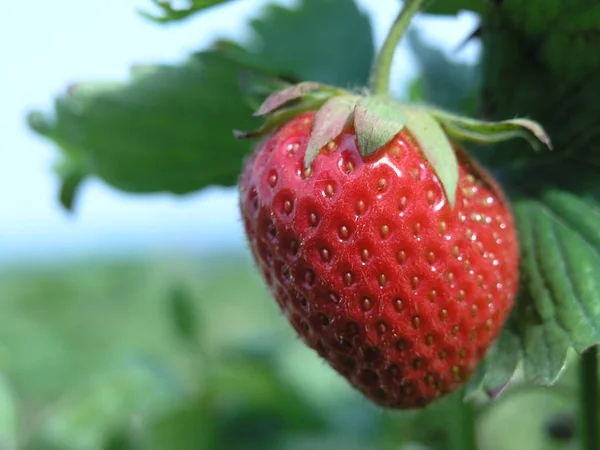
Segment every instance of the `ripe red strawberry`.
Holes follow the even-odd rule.
[[[240,182],[240,204],[251,251],[279,305],[303,340],[367,397],[386,408],[418,408],[465,383],[499,331],[514,302],[518,283],[518,249],[512,215],[495,183],[458,150],[459,174],[455,205],[450,205],[441,182],[410,131],[404,128],[387,144],[366,158],[360,155],[353,121],[315,157],[309,170],[305,171],[305,154],[316,114],[308,112],[290,120],[259,144],[246,164]]]

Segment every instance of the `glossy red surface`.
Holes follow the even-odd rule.
[[[360,157],[352,127],[321,151],[307,174],[303,169],[303,156],[314,118],[310,112],[291,121],[259,145],[246,164],[240,183],[240,204],[250,247],[257,263],[281,309],[302,338],[367,397],[384,407],[405,408],[419,407],[465,383],[499,331],[515,299],[518,282],[518,250],[512,217],[493,182],[483,182],[474,168],[462,161],[455,207],[449,205],[438,178],[429,167],[412,136],[404,130],[389,144],[366,159]]]

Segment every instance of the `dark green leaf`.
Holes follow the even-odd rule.
[[[248,144],[234,140],[231,134],[233,124],[252,128],[251,110],[242,102],[238,82],[239,71],[244,67],[220,54],[213,52],[196,54],[184,66],[161,66],[143,70],[128,84],[75,86],[67,96],[58,99],[56,103],[56,118],[49,128],[36,127],[38,121],[30,121],[31,126],[60,145],[64,152],[64,164],[76,173],[95,174],[113,186],[129,192],[154,192],[166,190],[177,193],[187,193],[211,184],[235,184]],[[63,181],[70,185],[71,179],[68,175]]]
[[[218,448],[218,444],[216,440],[215,419],[210,408],[210,396],[201,395],[191,401],[184,403],[174,410],[156,420],[148,426],[145,438],[146,443],[145,450],[192,450]]]
[[[302,397],[295,386],[285,377],[280,373],[274,362],[273,355],[259,356],[249,355],[239,352],[227,353],[222,363],[215,367],[215,377],[212,381],[211,390],[217,402],[226,405],[233,402],[238,405],[237,410],[222,411],[230,420],[222,420],[222,424],[227,427],[225,435],[231,435],[235,431],[253,434],[257,431],[252,429],[252,415],[262,415],[267,418],[273,418],[279,423],[278,430],[311,430],[316,431],[324,428],[325,419],[315,406]],[[251,423],[245,424],[246,420]],[[240,439],[242,435],[235,438]]]
[[[214,363],[211,368],[213,376],[208,382],[206,389],[193,399],[148,426],[148,449],[190,450],[200,448],[255,449],[279,448],[277,444],[283,436],[301,432],[320,432],[324,427],[325,421],[318,410],[307,403],[285,377],[280,375],[272,357],[257,357],[239,352],[231,353],[227,352],[223,361]]]
[[[597,184],[597,170],[592,164],[572,162],[558,162],[512,172],[503,179],[513,200],[513,207],[517,221],[521,247],[521,272],[522,280],[517,304],[494,351],[488,359],[489,376],[496,381],[512,372],[515,367],[514,354],[522,361],[526,377],[541,385],[553,384],[564,369],[570,347],[580,352],[600,341],[600,190]]]
[[[488,352],[485,359],[479,365],[472,379],[467,386],[467,395],[478,392],[483,387],[491,398],[499,395],[507,385],[511,379],[516,369],[521,358],[521,353],[519,347],[518,335],[508,332],[509,326],[506,326],[494,344]]]
[[[86,83],[74,86],[67,94],[56,101],[55,114],[46,116],[38,112],[30,114],[29,123],[34,130],[54,141],[63,150],[62,173],[64,185],[61,194],[63,203],[70,206],[83,176],[97,176],[116,188],[131,192],[169,192],[181,194],[195,191],[212,184],[234,185],[252,143],[234,140],[231,131],[235,129],[254,129],[258,123],[251,118],[252,110],[247,106],[248,93],[240,89],[240,75],[252,71],[272,79],[283,74],[287,77],[344,86],[362,85],[366,82],[373,53],[371,31],[368,19],[359,11],[354,3],[344,0],[325,0],[320,2],[304,1],[294,11],[278,6],[268,6],[263,17],[254,21],[255,39],[245,48],[232,43],[220,42],[217,49],[196,54],[181,66],[164,66],[142,67],[135,70],[130,83]]]
[[[207,8],[227,2],[231,0],[191,0],[187,6],[182,8],[176,7],[172,4],[176,2],[169,0],[151,0],[156,7],[160,9],[160,15],[153,14],[144,10],[140,11],[141,15],[155,22],[164,23],[183,20]]]
[[[240,78],[240,84],[242,93],[246,102],[252,110],[257,110],[260,106],[272,93],[286,88],[290,86],[290,82],[282,78],[265,74],[251,69],[241,71]]]
[[[432,47],[425,43],[417,31],[408,31],[407,40],[420,68],[419,88],[418,93],[420,98],[413,98],[414,101],[431,103],[437,107],[472,115],[479,112],[477,102],[479,96],[480,74],[481,69],[479,64],[473,65],[455,62],[448,59],[441,50]],[[445,1],[438,1],[437,4],[445,4]],[[413,91],[413,95],[417,95],[417,91]]]
[[[78,190],[86,175],[80,171],[79,168],[70,163],[66,160],[61,168],[60,166],[57,171],[62,180],[62,184],[60,188],[59,199],[61,204],[65,209],[70,211],[73,210]]]
[[[402,130],[407,122],[407,115],[399,105],[391,100],[385,98],[375,97],[361,97],[355,107],[354,121],[359,148],[362,156],[369,156],[392,140],[394,136]]]
[[[308,169],[319,152],[324,146],[341,134],[344,128],[347,124],[358,100],[358,96],[338,96],[330,99],[322,106],[316,114],[312,133],[308,142],[305,157],[305,168]]]
[[[434,0],[430,2],[427,2],[423,10],[424,12],[432,14],[454,15],[463,10],[467,10],[479,13],[484,13],[490,5],[486,0]]]
[[[257,39],[250,42],[247,48],[265,67],[277,73],[282,73],[304,81],[314,81],[344,88],[352,88],[366,85],[374,55],[374,49],[371,28],[368,17],[359,11],[354,1],[344,0],[302,0],[296,8],[292,10],[276,5],[269,5],[262,16],[251,24],[257,35]]]

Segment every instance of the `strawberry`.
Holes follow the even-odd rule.
[[[309,111],[294,118],[260,143],[246,164],[240,181],[240,206],[251,251],[275,299],[301,338],[369,399],[387,408],[418,408],[465,383],[499,331],[514,302],[518,284],[518,250],[513,217],[496,183],[459,150],[459,173],[455,205],[451,208],[439,178],[425,159],[417,139],[405,128],[369,157],[361,157],[355,127],[347,124],[341,133],[321,149],[308,171],[304,169],[305,152],[314,127],[315,113]]]
[[[484,144],[524,136],[534,146],[540,141],[550,148],[550,141],[540,124],[521,118],[492,123],[459,116],[429,106],[399,104],[387,95],[394,48],[423,0],[406,0],[373,66],[370,90],[359,94],[313,82],[301,82],[269,95],[254,115],[266,118],[262,126],[254,132],[234,132],[238,138],[264,137],[245,164],[240,180],[240,207],[251,251],[276,301],[300,337],[366,397],[383,407],[404,409],[421,407],[464,384],[497,336],[514,303],[518,288],[518,248],[514,222],[508,205],[495,181],[460,148],[455,140],[468,139]]]
[[[253,115],[266,118],[261,127],[253,132],[233,132],[239,138],[265,137],[246,162],[240,180],[240,207],[251,251],[276,301],[300,337],[365,396],[383,407],[404,409],[421,407],[465,384],[494,341],[513,306],[518,288],[518,249],[514,221],[509,207],[497,183],[458,146],[457,139],[491,143],[521,136],[537,147],[540,142],[551,148],[550,140],[540,124],[521,118],[488,123],[450,113],[430,106],[401,104],[389,99],[388,90],[394,49],[423,0],[406,0],[373,64],[369,89],[359,94],[309,81],[289,86],[270,95]]]

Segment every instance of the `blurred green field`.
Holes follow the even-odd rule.
[[[400,413],[383,411],[366,402],[298,340],[271,300],[249,259],[245,254],[207,255],[193,259],[173,256],[106,260],[92,258],[60,264],[5,267],[0,274],[0,369],[5,380],[0,386],[0,450],[138,450],[247,449],[251,450],[356,449],[445,449],[447,437],[452,434],[455,398],[446,399],[421,412]],[[478,434],[482,450],[535,450],[575,448],[569,440],[559,441],[548,438],[548,423],[560,414],[572,414],[574,405],[573,375],[568,372],[557,389],[522,388],[518,384],[496,403],[479,402]]]

